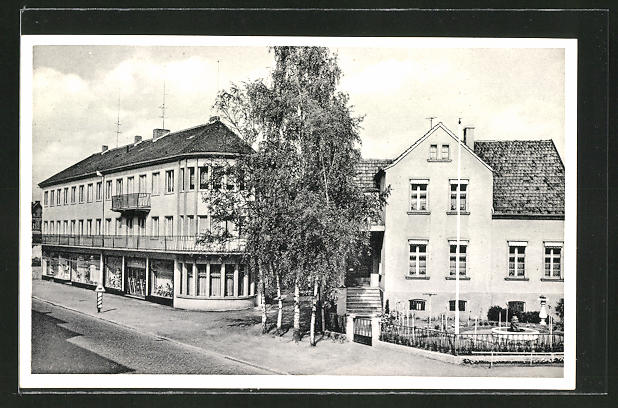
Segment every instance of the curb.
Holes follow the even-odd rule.
[[[166,336],[162,336],[154,333],[141,331],[131,326],[111,320],[95,315],[90,314],[68,306],[64,305],[33,295],[32,298],[45,303],[71,311],[94,319],[98,319],[107,322],[143,335],[147,335],[159,339],[163,339],[180,346],[192,349],[203,354],[212,355],[249,366],[255,368],[270,372],[277,375],[291,375],[290,373],[261,366],[226,354],[211,350],[204,349],[200,347],[188,344]]]
[[[379,348],[383,348],[396,351],[412,354],[430,359],[436,360],[452,364],[461,365],[463,364],[463,357],[446,354],[441,353],[417,348],[399,345],[386,342],[380,340],[375,342],[375,346]]]

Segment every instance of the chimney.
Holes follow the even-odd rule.
[[[142,137],[143,136],[135,135],[134,140],[134,145],[136,145],[142,141]]]
[[[107,151],[108,149],[108,145],[102,145],[101,151],[102,153]]]
[[[466,145],[472,150],[474,151],[474,127],[465,127],[464,130],[463,140]]]
[[[220,116],[211,116],[208,123],[213,123],[220,120]]]
[[[155,141],[168,134],[169,132],[170,134],[170,130],[166,129],[160,129],[156,128],[158,129],[153,129],[153,141]]]

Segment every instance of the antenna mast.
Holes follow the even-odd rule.
[[[424,118],[430,121],[430,130],[433,126],[433,119],[437,118],[435,116],[431,116],[426,118]]]
[[[119,137],[120,132],[121,134],[120,128],[121,124],[119,120],[120,102],[120,98],[118,95],[118,103],[117,114],[116,129],[116,148],[118,147]]]
[[[165,120],[166,106],[165,102],[166,90],[166,84],[164,79],[163,84],[163,103],[159,107],[161,110],[161,114],[160,118],[162,118],[162,128],[165,129]]]

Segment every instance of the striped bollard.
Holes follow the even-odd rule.
[[[105,291],[104,287],[99,283],[96,288],[95,290],[97,298],[97,312],[100,313],[101,311],[103,299],[103,294]]]

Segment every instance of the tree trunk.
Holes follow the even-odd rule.
[[[318,279],[314,280],[314,285],[312,303],[311,317],[310,330],[310,343],[312,347],[316,345],[315,335],[316,317],[316,309],[318,290]]]
[[[277,334],[281,335],[282,333],[282,320],[283,304],[281,296],[281,292],[280,279],[278,272],[275,272],[276,280],[277,297],[278,301],[278,305],[277,324],[276,328]]]
[[[324,334],[326,330],[325,321],[325,306],[324,308],[325,303],[325,299],[324,286],[322,286],[320,292],[320,301],[321,323],[321,333]]]
[[[298,278],[296,278],[294,285],[294,319],[293,334],[293,338],[295,342],[299,342],[300,340],[300,291],[299,287]]]
[[[258,269],[258,276],[259,280],[258,287],[261,303],[261,311],[262,317],[261,315],[262,334],[266,333],[268,329],[267,326],[267,318],[265,298],[265,282],[264,282],[262,269],[256,265]]]

